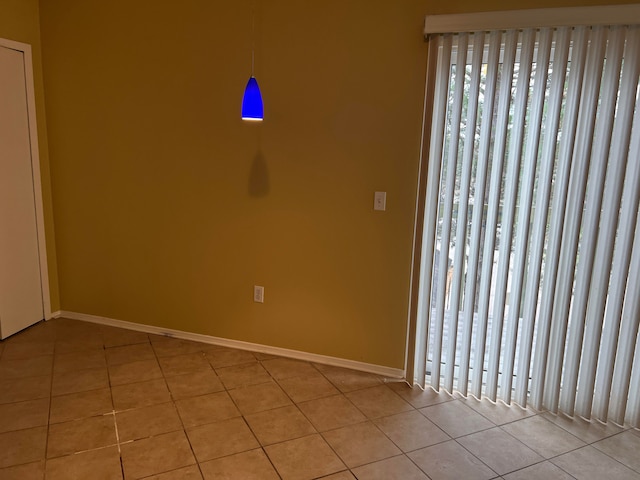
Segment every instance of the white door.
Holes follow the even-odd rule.
[[[41,280],[35,194],[27,95],[24,52],[0,46],[0,338],[5,338],[43,319],[44,315],[43,291]]]

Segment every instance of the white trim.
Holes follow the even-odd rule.
[[[217,337],[148,325],[141,324],[98,316],[66,311],[55,312],[55,318],[61,317],[143,332],[153,334],[227,347],[256,352],[263,353],[328,365],[356,370],[392,378],[403,378],[405,374],[404,370],[400,369],[339,358],[294,350]]]
[[[45,321],[52,318],[47,256],[44,219],[44,213],[42,193],[39,150],[36,115],[36,110],[32,54],[31,46],[28,44],[0,38],[0,46],[22,52],[24,56],[25,82],[29,131],[30,138],[31,158],[34,192],[34,199],[36,215],[37,235],[43,307],[43,314]]]
[[[553,8],[484,12],[467,14],[427,15],[425,19],[424,32],[425,36],[432,33],[465,32],[480,30],[510,29],[523,28],[592,25],[635,24],[640,23],[640,3],[623,5]]]

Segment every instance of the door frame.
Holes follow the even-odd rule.
[[[46,244],[43,201],[41,179],[39,150],[37,126],[32,53],[31,46],[28,44],[6,39],[0,38],[0,46],[17,51],[23,54],[27,108],[32,174],[36,220],[37,238],[44,319],[48,321],[52,318]]]

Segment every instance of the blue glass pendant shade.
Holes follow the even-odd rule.
[[[263,110],[263,103],[260,90],[257,81],[252,75],[249,79],[245,89],[242,105],[242,120],[255,121],[262,121],[264,117]]]

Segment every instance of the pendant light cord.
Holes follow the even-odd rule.
[[[251,48],[252,55],[251,56],[251,76],[254,77],[254,67],[255,45],[255,0],[252,4],[252,33],[251,37],[252,41]]]

